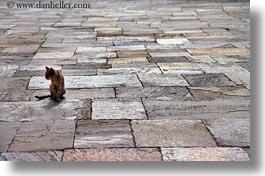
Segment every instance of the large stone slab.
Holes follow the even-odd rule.
[[[187,52],[181,51],[175,52],[177,51],[162,51],[164,52],[158,51],[151,51],[149,52],[152,58],[153,57],[178,57],[185,56],[189,56],[191,55]]]
[[[242,148],[222,147],[207,147],[205,148],[198,147],[194,148],[162,148],[161,150],[164,162],[165,161],[248,161],[250,160],[247,154]]]
[[[246,71],[240,71],[236,72],[232,72],[226,73],[224,74],[236,84],[239,85],[245,85],[249,90],[250,88],[250,72]]]
[[[1,78],[1,80],[0,89],[9,90],[25,90],[29,82],[30,77],[5,77]]]
[[[150,119],[204,119],[223,118],[250,118],[250,102],[249,97],[233,97],[235,98],[221,99],[223,98],[207,101],[166,101],[152,100],[144,99],[143,101],[145,109]]]
[[[127,87],[123,88],[122,87],[120,88],[116,88],[116,96],[119,98],[144,98],[162,100],[180,100],[189,98],[191,95],[186,87],[149,87],[135,88],[131,88]]]
[[[177,37],[179,38],[162,38],[156,39],[156,42],[162,45],[179,44],[183,44],[188,42],[190,41],[185,38]]]
[[[138,63],[148,63],[148,59],[147,61],[146,57],[134,57],[130,58],[118,58],[108,59],[108,64],[123,64]]]
[[[21,123],[22,122],[8,122],[0,121],[0,154],[1,152],[5,152],[9,149],[8,148],[16,134],[17,131]]]
[[[92,103],[92,111],[93,109],[92,115],[92,119],[145,119],[146,117],[144,108],[142,102],[139,101],[141,100],[135,100],[113,99],[106,99],[108,100],[102,99],[97,99],[99,100],[94,100]]]
[[[207,120],[207,127],[211,132],[216,140],[217,144],[221,146],[235,146],[246,147],[250,146],[250,119],[231,119],[219,118],[221,119]]]
[[[157,148],[107,148],[99,149],[101,148],[97,149],[73,149],[75,150],[69,149],[65,150],[64,154],[63,161],[161,161],[162,159],[161,154]]]
[[[143,120],[141,121],[132,121],[132,127],[135,138],[137,148],[138,147],[175,147],[179,146],[183,147],[206,146],[216,146],[215,142],[211,135],[203,124],[200,120]]]
[[[81,101],[77,100],[63,100],[59,102],[54,101],[47,98],[47,99],[39,101],[23,102],[0,102],[0,113],[1,111],[0,121],[25,121],[46,120],[54,120],[75,119],[79,117],[79,113],[78,109],[84,104]]]
[[[46,152],[38,151],[36,152],[9,152],[0,154],[0,162],[1,160],[6,161],[62,161],[63,153],[62,151],[48,151]]]
[[[220,63],[216,63],[212,62],[210,63],[198,63],[197,66],[202,69],[205,73],[221,73],[238,72],[246,72],[244,71],[248,72],[245,69],[236,64],[232,62],[224,63],[225,64]]]
[[[0,90],[0,102],[10,102],[25,101],[29,101],[32,94],[33,94],[33,90]]]
[[[214,86],[219,87],[232,86],[236,86],[232,81],[227,78],[224,74],[211,73],[209,74],[205,74],[183,75],[183,77],[187,80],[190,85],[195,87]]]
[[[106,51],[106,47],[85,47],[79,46],[78,48],[77,46],[76,53],[94,52],[105,52]]]
[[[74,54],[74,52],[48,52],[46,53],[38,53],[32,58],[35,59],[70,59]]]
[[[101,75],[99,76],[65,76],[65,87],[68,88],[86,88],[107,87],[117,87],[122,86],[137,87],[141,87],[141,84],[138,79],[136,75]],[[29,85],[29,89],[48,89],[51,81],[47,81],[44,77],[31,77]]]
[[[175,63],[158,63],[159,66],[164,74],[201,74],[204,72],[193,63],[187,62],[177,62]]]
[[[121,68],[116,68],[102,69],[98,69],[97,72],[98,75],[112,75],[117,74],[122,75],[139,74],[145,73],[146,74],[161,74],[161,72],[159,68],[157,67],[147,67],[143,68],[137,67],[123,67]]]
[[[141,81],[144,87],[157,86],[189,86],[189,85],[185,79],[180,75],[171,75],[153,74],[138,74],[139,78]]]
[[[248,49],[240,48],[210,48],[206,49],[187,49],[188,52],[192,55],[203,55],[220,56],[235,56],[233,55],[239,56],[248,56],[250,55],[250,51]]]
[[[92,148],[113,147],[134,147],[133,138],[131,132],[130,124],[128,120],[81,120],[77,122],[77,126],[75,135],[74,148]]]
[[[0,78],[3,77],[9,77],[13,76],[16,71],[18,67],[18,65],[0,65]]]
[[[71,148],[73,145],[75,126],[74,120],[44,120],[46,121],[41,121],[23,122],[20,127],[15,137],[10,146],[8,151],[13,151],[11,152],[20,151],[26,151],[47,150]]]
[[[133,45],[129,46],[130,45],[126,46],[111,46],[107,47],[107,51],[128,51],[126,50],[133,51],[144,50],[146,49],[144,45]]]

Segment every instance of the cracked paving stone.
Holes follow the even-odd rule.
[[[79,117],[79,108],[83,105],[82,101],[76,100],[67,100],[69,101],[63,100],[59,102],[58,102],[51,100],[49,98],[44,100],[39,101],[21,102],[0,102],[0,110],[1,114],[0,119],[2,121],[25,121],[46,120],[56,120],[75,119]]]
[[[179,146],[183,147],[204,146],[216,146],[215,142],[211,135],[203,124],[200,120],[142,120],[140,121],[132,121],[132,128],[134,132],[135,139],[137,147],[175,147]]]
[[[21,123],[22,122],[8,122],[0,121],[0,153],[1,155],[1,152],[5,152],[9,149],[8,148],[16,134],[17,131]],[[1,156],[0,155],[0,160],[1,160]],[[2,113],[1,110],[0,112]]]
[[[206,125],[209,130],[210,130],[216,140],[217,144],[221,146],[233,146],[246,147],[250,146],[250,119],[230,119],[220,118],[222,119],[217,119],[207,120],[207,124]]]
[[[191,101],[193,100],[185,101],[167,101],[144,99],[143,101],[145,109],[148,115],[149,119],[156,119],[160,120],[165,119],[203,119],[226,118],[250,118],[250,97],[233,97],[233,98],[209,100],[210,101]]]
[[[146,119],[145,111],[142,102],[136,99],[135,100],[129,99],[131,100],[117,99],[97,99],[92,102],[92,107],[93,111],[92,115],[92,119]],[[104,107],[103,109],[101,108]]]
[[[248,161],[250,160],[247,154],[242,148],[230,147],[208,147],[204,148],[198,147],[194,147],[196,148],[162,148],[161,150],[164,162],[165,161]]]
[[[8,150],[12,152],[23,151],[28,151],[47,150],[71,148],[73,145],[75,126],[74,120],[47,120],[43,121],[22,122],[22,123],[17,133]]]
[[[187,49],[188,52],[192,55],[203,55],[220,56],[235,56],[233,55],[240,56],[248,56],[250,55],[250,51],[248,49],[240,48],[210,48],[206,49]]]
[[[153,74],[138,74],[139,78],[142,83],[144,87],[157,86],[189,86],[188,82],[180,75],[171,75]]]
[[[211,73],[207,74],[201,74],[187,75],[183,75],[183,77],[187,80],[190,85],[195,87],[210,86],[222,87],[231,86],[236,86],[233,82],[228,79],[224,74],[220,73]]]
[[[63,161],[161,161],[162,157],[159,151],[159,149],[155,148],[104,148],[102,148],[97,149],[67,149],[64,154]]]
[[[48,151],[46,152],[38,151],[36,152],[9,152],[0,154],[0,162],[1,160],[6,161],[62,161],[63,153],[62,151]],[[2,156],[2,160],[1,158]]]
[[[191,97],[191,95],[186,87],[150,87],[134,88],[130,88],[126,87],[124,88],[116,88],[116,94],[117,98],[144,98],[162,100],[179,100],[186,99],[189,97]]]
[[[175,63],[158,63],[159,66],[164,74],[201,74],[204,72],[193,63],[187,62],[177,62]]]
[[[75,135],[74,148],[92,148],[113,147],[134,147],[133,138],[131,132],[130,124],[129,120],[80,120],[77,122],[77,126]]]
[[[65,87],[68,88],[87,88],[108,87],[118,87],[122,86],[135,87],[141,87],[141,84],[138,79],[136,75],[100,75],[98,76],[65,76]],[[46,80],[44,77],[40,77],[36,76],[31,78],[30,81],[28,88],[31,89],[48,89],[50,84],[50,81]]]

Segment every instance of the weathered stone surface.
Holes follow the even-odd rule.
[[[116,88],[116,96],[119,98],[145,98],[161,100],[178,100],[185,99],[189,97],[191,97],[191,95],[186,87],[144,87],[140,88]]]
[[[33,90],[0,90],[0,102],[8,102],[25,101],[29,101],[32,94],[33,94]]]
[[[12,152],[4,153],[0,154],[0,159],[1,161],[1,156],[3,161],[62,161],[63,152],[61,151],[50,151],[44,152],[38,151],[36,152]]]
[[[216,61],[209,56],[191,56],[187,58],[192,62],[199,63],[207,63],[214,62]]]
[[[1,154],[1,152],[5,152],[9,149],[8,148],[16,134],[19,127],[21,123],[22,122],[8,122],[0,121],[0,156]],[[2,113],[1,110],[0,112]],[[1,160],[1,157],[0,158]]]
[[[221,119],[207,120],[207,127],[211,132],[216,140],[217,144],[220,146],[235,146],[246,147],[250,146],[250,119],[231,119],[219,118]]]
[[[235,56],[216,56],[212,58],[214,59],[214,60],[220,63],[224,63],[235,62],[246,62],[250,61],[250,58],[249,57]]]
[[[157,51],[151,51],[153,52],[149,52],[152,57],[178,57],[185,56],[189,56],[191,55],[187,52],[179,51],[180,52],[170,51],[159,52]]]
[[[89,76],[96,75],[96,69],[84,69],[86,70],[78,69],[63,69],[62,72],[64,76]]]
[[[95,148],[110,147],[134,147],[133,140],[133,138],[131,132],[130,124],[128,120],[81,120],[77,122],[77,126],[75,135],[74,148]]]
[[[145,46],[143,45],[133,45],[129,46],[130,45],[126,46],[111,46],[107,47],[107,51],[125,51],[127,50],[132,51],[145,50]]]
[[[248,49],[240,48],[212,48],[208,49],[187,49],[188,52],[192,55],[204,55],[219,56],[231,56],[235,55],[244,56],[248,56],[250,55],[250,51]]]
[[[72,147],[74,138],[75,124],[74,120],[44,120],[46,121],[41,121],[23,122],[20,127],[11,145],[10,146],[8,151],[31,151],[42,150],[63,149]]]
[[[112,75],[116,74],[121,75],[140,74],[144,74],[142,73],[149,74],[161,74],[161,72],[159,68],[157,67],[147,67],[143,68],[137,67],[124,67],[120,68],[116,68],[102,69],[98,69],[97,72],[98,75]]]
[[[106,47],[83,47],[79,46],[81,47],[77,47],[76,52],[77,53],[92,52],[102,52],[106,51]]]
[[[246,152],[241,148],[221,147],[210,147],[202,148],[199,147],[195,148],[162,148],[161,150],[164,162],[165,161],[249,161],[249,158]]]
[[[103,100],[100,99],[92,101],[92,105],[93,112],[92,115],[92,119],[145,119],[146,117],[144,108],[142,104],[143,103],[138,100],[129,100],[117,99],[113,99]]]
[[[204,72],[194,64],[189,62],[177,62],[175,63],[158,63],[159,66],[164,74],[201,74]]]
[[[63,100],[59,102],[54,101],[47,98],[47,99],[41,101],[27,102],[0,102],[0,112],[2,113],[0,117],[0,121],[24,121],[45,120],[57,120],[74,119],[78,118],[79,113],[78,110],[82,106],[82,102],[78,100]],[[49,93],[47,92],[46,96]]]
[[[11,90],[9,89],[13,90],[15,89],[18,90],[25,90],[28,84],[30,78],[28,77],[7,77],[9,78],[4,77],[2,78],[1,79],[0,89]]]
[[[216,146],[215,142],[211,135],[207,130],[200,120],[144,120],[140,121],[132,121],[132,128],[134,132],[135,139],[137,147],[150,147],[148,146],[157,147],[175,147],[180,146],[184,147],[203,146]]]
[[[16,71],[18,67],[18,65],[0,65],[0,77],[9,77],[13,76]]]
[[[222,64],[218,63],[213,63],[214,62],[210,63],[199,63],[196,65],[204,71],[204,72],[209,73],[221,73],[238,72],[242,72],[246,71],[246,70],[238,65],[233,63],[234,62],[230,62]]]
[[[149,61],[145,58],[147,57],[134,57],[130,58],[118,58],[108,59],[108,64],[122,64],[137,63],[146,63]]]
[[[177,38],[162,38],[156,39],[157,43],[161,44],[162,45],[177,44],[183,44],[189,41],[185,38],[181,38],[179,37]]]
[[[79,63],[94,64],[107,64],[107,59],[103,58],[90,58],[82,57],[84,58],[80,57],[77,59],[77,61],[78,65]]]
[[[191,86],[199,87],[202,86],[213,86],[220,87],[231,86],[235,86],[235,84],[231,81],[223,74],[209,73],[211,74],[207,74],[189,75],[183,75],[183,76],[188,82]]]
[[[125,58],[140,57],[147,57],[148,55],[147,51],[143,50],[138,50],[140,51],[117,51],[117,54],[119,58]]]
[[[28,45],[24,46],[16,46],[8,48],[6,48],[2,51],[0,52],[5,53],[33,53],[38,49],[40,45]]]
[[[202,119],[225,118],[250,118],[250,104],[249,97],[233,97],[235,98],[223,99],[217,99],[209,101],[166,101],[152,100],[144,99],[143,103],[146,111],[150,119]]]
[[[155,86],[189,86],[189,85],[185,79],[180,75],[176,75],[172,76],[171,75],[153,74],[138,74],[139,78],[141,81],[144,87]]]
[[[250,88],[250,72],[246,71],[240,71],[238,72],[233,72],[225,73],[225,75],[235,83],[238,85],[245,85],[249,90]]]
[[[38,53],[32,58],[35,59],[69,59],[73,56],[74,52],[48,52],[46,53]]]
[[[184,56],[181,56],[177,57],[150,57],[147,59],[151,62],[149,63],[162,63],[166,62],[164,63],[173,62],[187,62],[190,60],[186,59],[188,58]]]
[[[97,36],[99,37],[108,36],[112,36],[121,35],[122,33],[122,28],[95,28],[94,31],[97,31]]]
[[[141,87],[141,84],[138,79],[136,75],[103,75],[101,76],[65,76],[65,87],[68,88],[86,88],[107,87],[117,87],[121,86],[136,87]],[[29,89],[48,89],[51,82],[42,77],[31,77],[29,85]]]
[[[77,149],[73,150],[69,149],[65,150],[63,161],[161,161],[162,159],[161,155],[158,149],[154,148],[107,148],[99,149],[101,148],[97,149]]]

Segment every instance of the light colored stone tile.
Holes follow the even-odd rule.
[[[79,63],[94,64],[107,64],[107,59],[105,58],[78,58],[77,61],[78,65]]]
[[[172,51],[168,52],[160,52],[154,51],[156,52],[151,51],[153,52],[149,52],[152,57],[176,57],[185,56],[189,56],[191,55],[187,52],[180,51],[178,52],[170,52]]]
[[[38,151],[36,152],[9,152],[0,154],[0,158],[2,157],[4,161],[62,161],[63,153],[62,151],[50,151],[44,152]]]
[[[236,72],[228,72],[224,74],[235,83],[238,85],[246,85],[247,88],[250,89],[250,72],[246,71],[240,71]]]
[[[76,53],[93,52],[105,52],[106,51],[106,47],[86,47],[78,46],[76,50]]]
[[[136,63],[148,63],[148,61],[146,57],[133,57],[131,58],[116,58],[108,59],[108,64],[121,64]]]
[[[209,56],[191,56],[187,58],[192,62],[198,63],[196,62],[200,63],[204,63],[217,62]]]
[[[221,64],[222,63],[213,62],[211,63],[197,63],[196,65],[204,71],[204,72],[209,73],[220,73],[237,72],[242,72],[246,71],[245,69],[236,64],[232,62]]]
[[[203,148],[197,147],[195,148],[162,148],[161,151],[163,156],[163,160],[166,161],[248,161],[250,160],[247,154],[242,148],[222,147],[209,147]]]
[[[104,100],[97,99],[99,100],[94,100],[92,103],[92,108],[93,112],[92,115],[92,119],[146,119],[145,111],[142,102],[139,101],[141,100],[133,100],[113,99]]]
[[[1,153],[1,152],[5,152],[9,149],[8,148],[16,134],[19,127],[21,123],[21,122],[18,121],[14,122],[8,122],[0,121],[0,155]],[[1,113],[3,113],[2,111]]]
[[[157,43],[161,44],[162,45],[178,44],[183,44],[187,42],[189,42],[186,38],[182,38],[178,37],[180,38],[164,38],[156,39]]]
[[[132,128],[134,132],[135,139],[137,147],[175,147],[179,146],[183,147],[206,146],[216,146],[215,142],[211,135],[207,130],[200,120],[142,120],[140,121],[132,121]]]
[[[35,59],[70,59],[74,54],[74,52],[48,52],[46,53],[38,53],[32,58]]]
[[[212,48],[208,49],[187,49],[188,52],[192,55],[202,55],[219,56],[231,56],[235,55],[244,56],[248,56],[250,55],[250,51],[248,49],[238,48]]]
[[[146,49],[144,45],[129,45],[127,46],[111,46],[107,47],[107,51],[128,51],[126,50],[130,51],[146,50],[144,49]]]
[[[13,76],[16,71],[18,67],[18,65],[0,65],[0,77],[9,77]]]
[[[117,68],[101,69],[97,69],[97,74],[100,75],[111,75],[115,74],[122,75],[139,74],[145,73],[146,74],[161,74],[161,72],[159,68],[157,67],[154,68],[150,67],[151,68],[147,67],[145,68],[133,67],[126,67],[122,68]]]
[[[176,62],[174,63],[158,63],[159,66],[164,74],[201,74],[204,72],[193,63],[187,62]]]

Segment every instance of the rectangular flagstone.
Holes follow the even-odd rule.
[[[122,68],[115,68],[101,69],[97,69],[97,74],[100,75],[110,75],[117,74],[121,75],[138,74],[144,73],[149,74],[161,74],[161,72],[159,68],[157,67],[154,68],[150,67],[151,68],[147,67],[145,68],[135,67],[126,67]]]
[[[129,120],[81,120],[77,122],[76,132],[75,133],[74,148],[92,148],[113,147],[134,147],[133,139],[131,131],[130,124]]]
[[[76,50],[76,53],[93,52],[102,52],[106,51],[106,47],[86,47],[78,46]]]
[[[160,153],[158,148],[100,148],[96,149],[69,149],[65,150],[64,154],[63,161],[160,161],[162,160],[161,153]]]
[[[38,53],[32,58],[35,59],[70,59],[74,54],[74,52],[48,52],[46,53]]]
[[[162,38],[156,39],[157,43],[163,45],[178,44],[183,44],[189,41],[185,38],[181,38],[179,37],[177,38]]]
[[[120,58],[112,58],[108,59],[108,64],[121,64],[136,63],[148,63],[148,61],[146,57],[138,57],[126,58],[122,58],[118,57]]]
[[[236,84],[239,85],[245,85],[249,90],[250,88],[250,72],[246,71],[240,71],[236,72],[229,72],[224,74]]]
[[[92,115],[92,119],[144,119],[146,118],[145,111],[143,105],[141,101],[136,99],[128,99],[130,100],[122,99],[97,99],[92,102],[92,108],[93,110]]]
[[[202,148],[202,147],[182,148],[179,147],[175,148],[162,148],[161,151],[163,158],[164,161],[248,161],[250,160],[247,153],[241,148],[233,147],[208,147]]]
[[[0,156],[0,162],[1,160],[6,161],[62,161],[63,152],[62,151],[58,151],[54,150],[56,151],[45,151],[27,152],[13,152],[1,153]]]
[[[169,51],[165,51],[161,52],[160,50],[160,52],[156,51],[151,51],[149,52],[152,57],[178,57],[185,56],[189,56],[191,55],[187,52],[181,51],[177,52]]]
[[[22,122],[16,121],[12,122],[8,122],[0,121],[0,154],[1,152],[5,152],[9,149],[8,148],[16,134],[19,127],[21,123]],[[2,111],[1,113],[3,113]]]
[[[106,87],[117,87],[122,86],[137,87],[141,87],[141,84],[136,75],[101,75],[97,76],[65,76],[65,87],[68,88],[87,88]],[[31,89],[49,89],[50,81],[46,80],[44,77],[40,77],[36,76],[31,78],[30,81],[28,88]]]
[[[214,139],[200,120],[142,120],[140,121],[132,121],[132,127],[137,147],[184,147],[205,146],[216,146]]]
[[[192,55],[204,55],[219,56],[231,56],[235,55],[244,56],[248,56],[250,55],[250,51],[248,49],[240,48],[211,48],[207,49],[187,49],[188,52]]]
[[[18,67],[18,65],[0,65],[0,77],[9,77],[13,76],[16,71]]]
[[[146,49],[144,45],[131,45],[126,46],[111,46],[107,47],[107,51],[124,51],[128,50],[131,51],[144,50]]]
[[[196,65],[200,68],[206,73],[221,73],[238,72],[242,72],[247,71],[244,68],[232,62],[224,63],[213,62],[209,63],[197,63]]]
[[[187,62],[176,62],[174,63],[158,63],[159,66],[164,74],[201,74],[204,72],[193,63]]]

